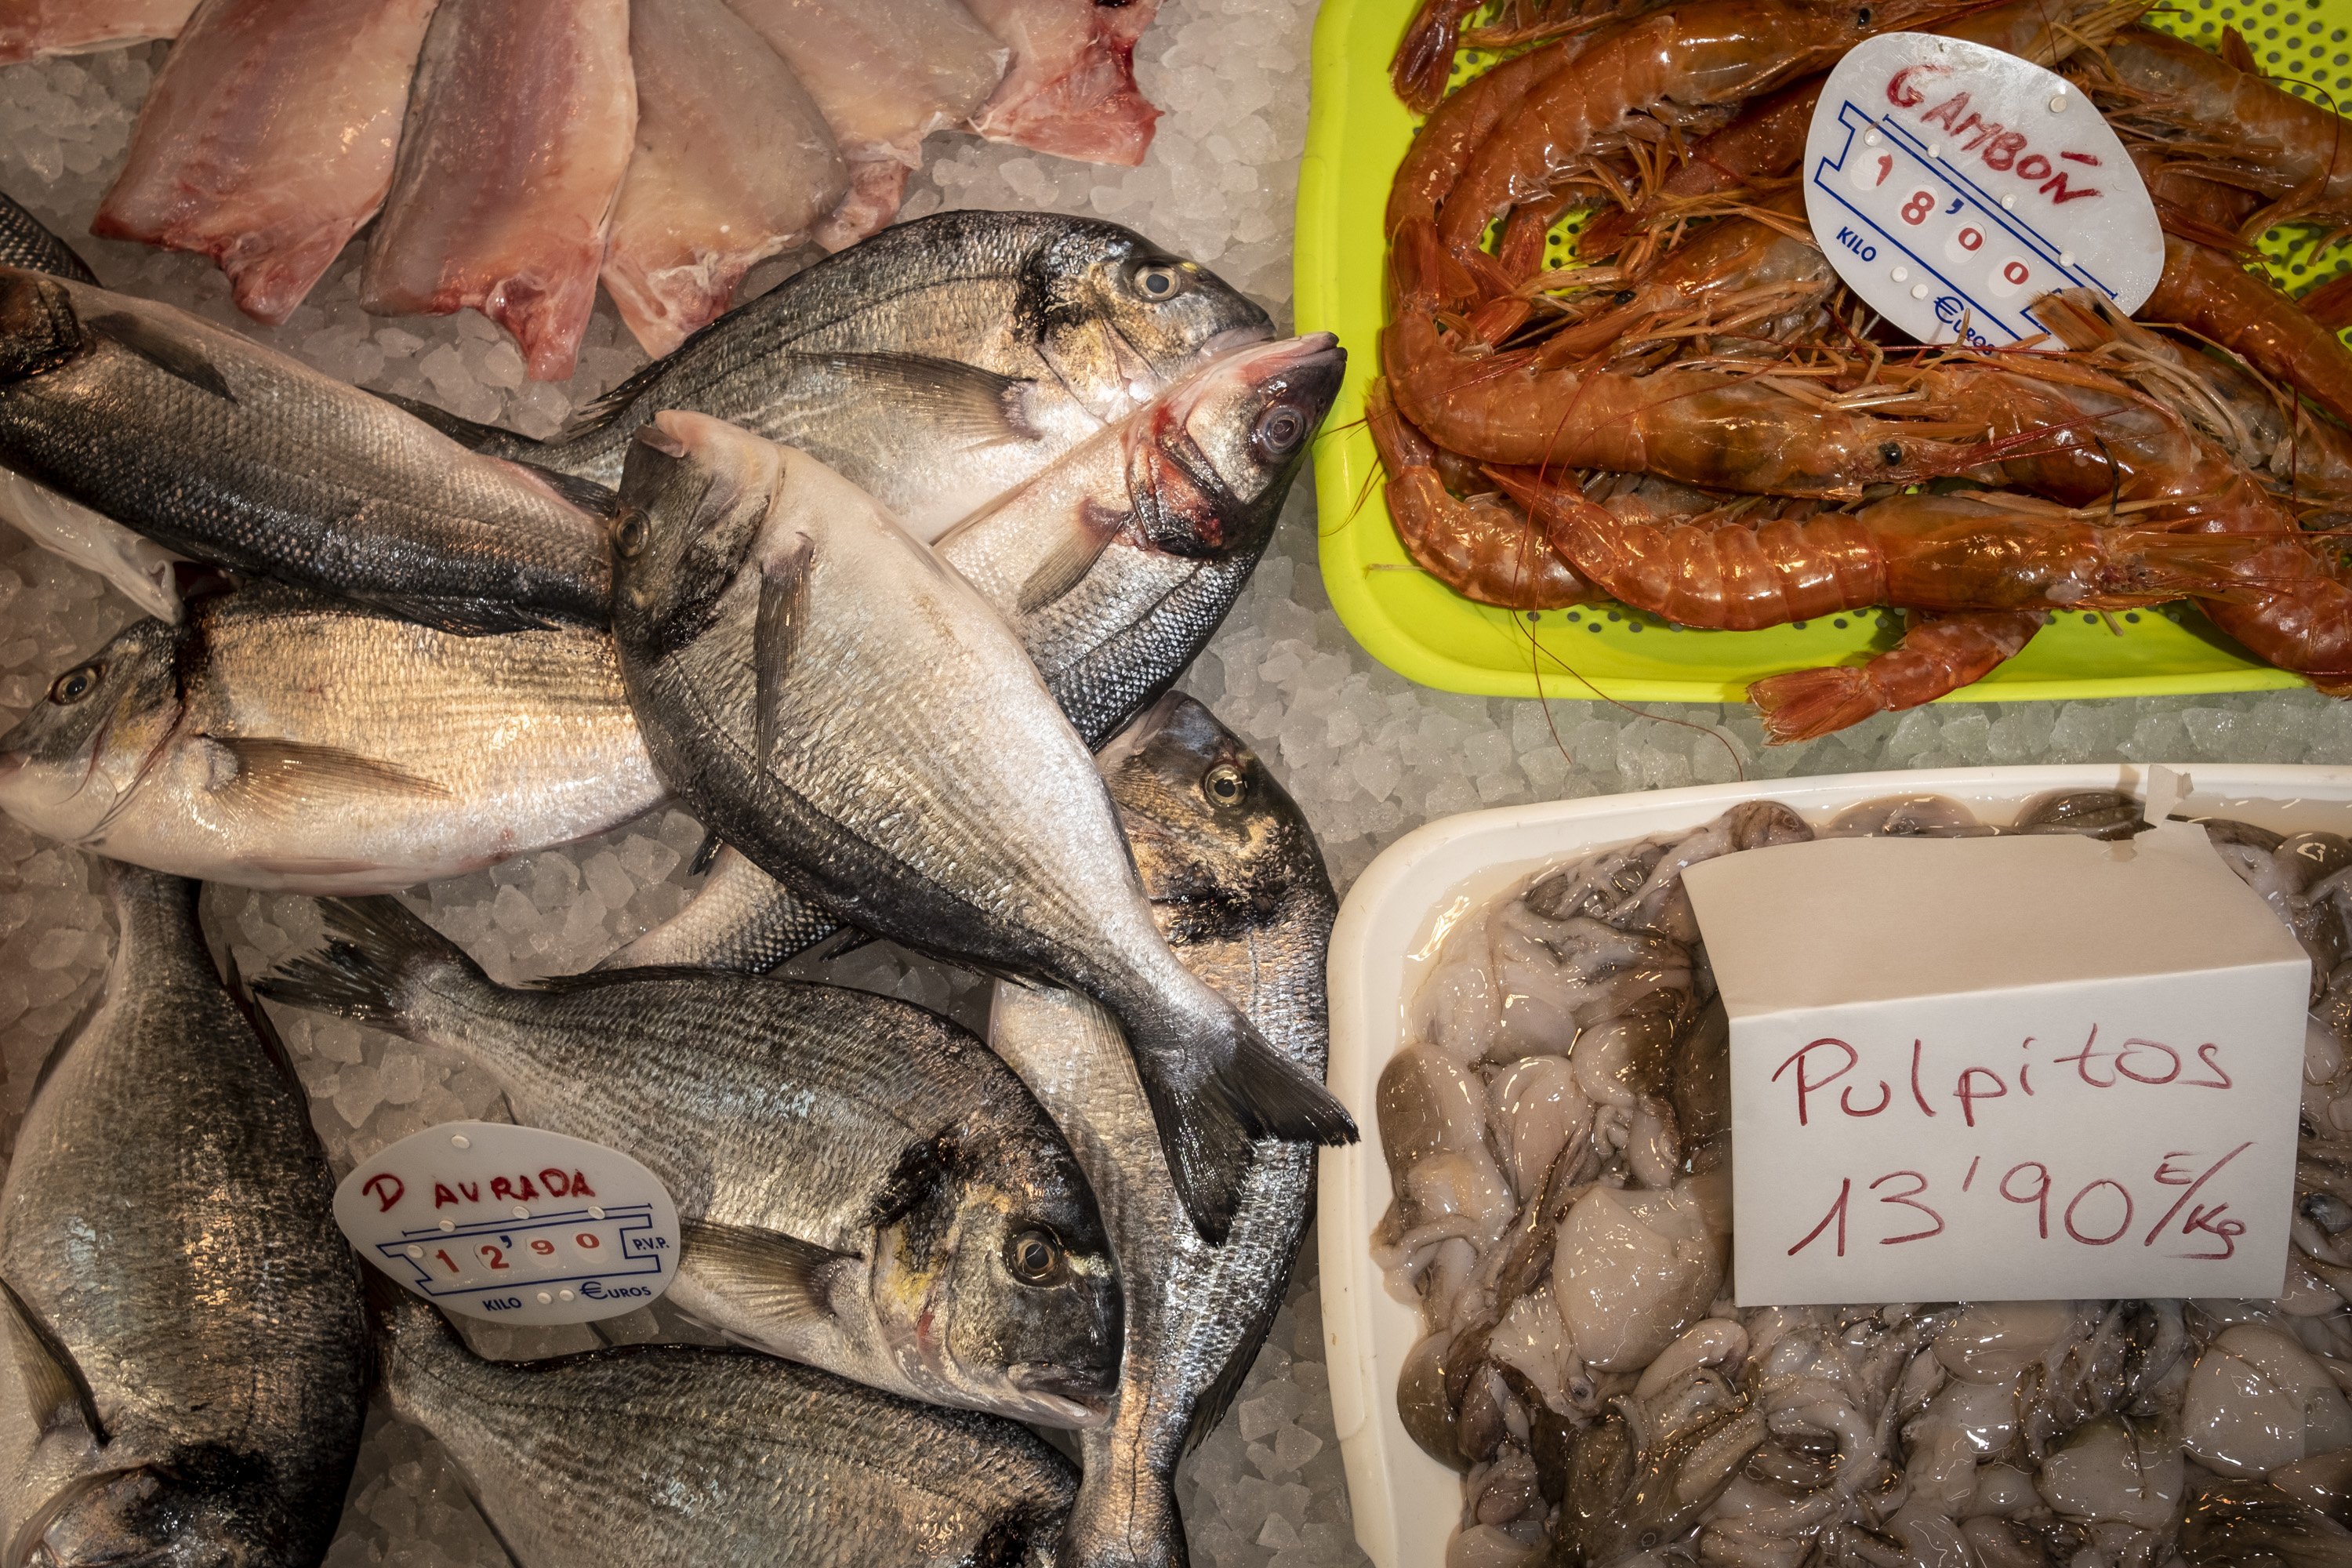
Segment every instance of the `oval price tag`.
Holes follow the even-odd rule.
[[[332,1208],[341,1230],[365,1258],[409,1289],[451,1312],[516,1325],[570,1325],[618,1316],[647,1305],[670,1288],[680,1247],[679,1216],[663,1184],[638,1161],[610,1148],[555,1132],[503,1123],[463,1121],[443,1124],[403,1139],[358,1166],[338,1187]]]
[[[1921,342],[1999,348],[2043,332],[2030,307],[2053,289],[2087,286],[2109,295],[2128,313],[2147,300],[2161,270],[2164,244],[2152,200],[2115,132],[2077,89],[2041,66],[1986,46],[1919,33],[1890,33],[1859,44],[1830,73],[1809,131],[1803,168],[1808,216],[1816,239],[1847,285],[1890,322]]]

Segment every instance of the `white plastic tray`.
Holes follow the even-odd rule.
[[[2118,788],[2139,795],[2146,769],[2113,763],[1884,773],[1747,783],[1551,803],[1467,814],[1432,823],[1389,847],[1365,872],[1344,902],[1332,935],[1328,973],[1332,1030],[1329,1084],[1363,1129],[1361,1143],[1321,1153],[1319,1259],[1330,1390],[1359,1542],[1377,1568],[1440,1568],[1462,1505],[1458,1476],[1425,1455],[1403,1430],[1393,1398],[1398,1373],[1418,1332],[1414,1310],[1388,1295],[1370,1259],[1369,1238],[1391,1196],[1373,1099],[1380,1069],[1400,1046],[1404,1003],[1419,987],[1446,923],[1522,877],[1591,847],[1699,826],[1744,800],[1775,798],[1819,823],[1851,805],[1892,795],[1941,794],[1967,803],[1989,822],[2008,823],[2021,802],[2054,790]],[[2284,830],[2322,828],[2352,835],[2352,767],[2175,764],[2190,784],[2182,810],[2228,815]]]

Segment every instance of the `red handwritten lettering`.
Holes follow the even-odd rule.
[[[1942,1233],[1945,1228],[1944,1217],[1935,1209],[1916,1200],[1928,1189],[1929,1183],[1924,1173],[1907,1170],[1890,1173],[1871,1184],[1873,1192],[1887,1182],[1907,1177],[1916,1184],[1907,1193],[1885,1194],[1879,1198],[1880,1203],[1907,1206],[1926,1215],[1934,1222],[1930,1228],[1898,1236],[1881,1237],[1881,1245],[1895,1245],[1926,1239]]]
[[[1891,1102],[1891,1088],[1884,1079],[1879,1084],[1881,1094],[1878,1104],[1867,1110],[1857,1110],[1853,1103],[1851,1086],[1841,1092],[1840,1106],[1845,1114],[1857,1119],[1875,1116],[1885,1110]]]
[[[1978,1100],[1988,1100],[2006,1097],[2008,1091],[2005,1082],[1991,1069],[1980,1067],[1970,1067],[1962,1070],[1956,1086],[1956,1095],[1962,1103],[1966,1125],[1975,1127],[1974,1105]],[[1990,1087],[1979,1087],[1977,1082],[1979,1078]]]
[[[1800,1126],[1809,1125],[1808,1097],[1822,1090],[1852,1070],[1859,1060],[1859,1053],[1849,1043],[1831,1037],[1823,1037],[1811,1042],[1789,1057],[1774,1072],[1770,1081],[1777,1083],[1792,1066],[1796,1068],[1795,1084]],[[1844,1054],[1843,1064],[1825,1078],[1815,1080],[1809,1076],[1811,1053],[1824,1047],[1834,1047]]]
[[[2063,1214],[2063,1223],[2068,1233],[2075,1241],[2091,1246],[2105,1246],[2116,1241],[2130,1228],[2134,1206],[2130,1194],[2121,1184],[2110,1179],[2102,1178],[2092,1182],[2080,1190],[2069,1203]],[[2076,1225],[2077,1211],[2091,1194],[2102,1188],[2111,1189],[2123,1200],[2122,1216],[2111,1232],[2103,1236],[2087,1235]]]
[[[369,1178],[362,1185],[362,1190],[380,1202],[380,1213],[388,1213],[404,1194],[404,1184],[399,1177],[390,1173],[381,1173]]]
[[[1918,62],[1904,68],[1888,79],[1886,93],[1887,100],[1897,107],[1912,108],[1923,101],[1924,96],[1914,83],[1915,77],[1922,79],[1948,74],[1950,68]]]
[[[1920,1079],[1924,1042],[1915,1037],[1911,1058],[1910,1087],[1915,1101],[1924,1115],[1932,1118],[1937,1114],[1924,1094]]]
[[[539,1181],[550,1195],[558,1197],[570,1195],[570,1183],[565,1173],[560,1168],[547,1168],[539,1173]]]
[[[1842,1258],[1846,1254],[1846,1218],[1853,1179],[1847,1178],[1841,1182],[1838,1196],[1822,1221],[1802,1238],[1788,1249],[1788,1255],[1792,1256],[1811,1244],[1834,1222],[1836,1226],[1835,1255]]]
[[[2054,204],[2063,205],[2066,202],[2097,196],[2103,193],[2097,188],[2091,187],[2076,190],[2070,187],[2066,172],[2060,170],[2038,187],[2040,194],[2050,197]]]

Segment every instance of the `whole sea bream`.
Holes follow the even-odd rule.
[[[793,1568],[1049,1568],[1074,1484],[1067,1460],[1013,1422],[899,1400],[792,1363],[739,1352],[688,1346],[636,1346],[528,1364],[478,1358],[430,1307],[404,1294],[383,1340],[385,1383],[393,1410],[435,1435],[466,1479],[467,1489],[518,1568],[571,1568],[601,1562],[637,1568],[730,1568],[747,1563],[791,1564]]]
[[[330,1215],[332,1183],[293,1071],[226,994],[196,926],[196,885],[120,865],[102,871],[120,933],[102,1000],[59,1047],[33,1093],[0,1194],[0,1527],[12,1563],[38,1568],[145,1564],[310,1568],[326,1553],[359,1448],[368,1373],[358,1267]]]
[[[257,584],[191,601],[184,625],[140,620],[52,683],[46,697],[0,740],[0,810],[48,837],[121,859],[210,880],[289,891],[369,893],[444,878],[614,826],[650,809],[664,795],[630,713],[609,635],[572,627],[463,638],[281,584]]]
[[[660,774],[716,835],[839,921],[955,960],[1052,980],[1097,997],[1123,1021],[1191,1216],[1205,1236],[1222,1237],[1258,1135],[1313,1141],[1351,1137],[1353,1124],[1320,1083],[1273,1051],[1235,1009],[1181,965],[1153,924],[1093,763],[1006,626],[978,595],[856,489],[814,459],[696,415],[665,413],[637,438],[614,533],[616,572],[614,629],[632,703]]]
[[[0,268],[0,464],[178,552],[231,569],[364,600],[425,623],[458,630],[496,631],[563,621],[602,626],[609,611],[609,564],[597,509],[610,502],[600,491],[511,462],[470,452],[401,408],[173,308],[32,272]]]
[[[666,409],[706,414],[808,452],[873,494],[918,538],[930,540],[1221,352],[1272,334],[1266,313],[1210,272],[1114,224],[1048,214],[950,212],[898,226],[804,270],[723,318],[587,408],[559,437],[543,444],[503,431],[480,430],[485,450],[616,486],[635,432]]]
[[[1064,1568],[1184,1563],[1186,1556],[1172,1481],[1181,1454],[1220,1418],[1277,1312],[1313,1205],[1315,1152],[1294,1144],[1262,1145],[1223,1246],[1208,1247],[1184,1224],[1140,1085],[1115,1022],[1081,996],[999,984],[992,1015],[990,1038],[1066,1130],[1101,1205],[1129,1302],[1120,1383],[1109,1422],[1081,1435],[1085,1476],[1062,1549]],[[1186,964],[1244,1009],[1268,1040],[1305,1069],[1321,1075],[1328,1058],[1324,962],[1337,900],[1306,817],[1246,747],[1192,698],[1171,692],[1098,757],[1160,924]]]
[[[262,994],[387,1027],[407,1038],[461,1051],[501,1082],[519,1121],[625,1151],[662,1178],[687,1227],[671,1302],[740,1342],[912,1397],[1073,1426],[1100,1419],[1117,1373],[1120,1299],[1095,1204],[1062,1136],[1005,1065],[959,1026],[905,1002],[838,987],[677,970],[615,971],[515,989],[495,984],[458,949],[395,900],[327,905],[328,948],[261,983]]]

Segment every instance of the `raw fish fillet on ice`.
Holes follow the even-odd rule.
[[[1132,49],[1155,16],[1160,0],[966,0],[973,13],[1013,50],[1012,67],[992,98],[971,124],[985,137],[1075,159],[1132,166],[1143,163],[1160,111],[1139,91],[1133,73]]]
[[[425,43],[387,206],[371,236],[362,303],[378,313],[444,314],[471,305],[506,327],[519,341],[534,380],[568,379],[593,306],[613,210],[634,146],[636,106],[630,57],[627,0],[443,0]]]
[[[848,184],[845,167],[823,114],[791,69],[722,0],[634,0],[630,44],[637,91],[636,146],[615,212],[603,277],[624,321],[648,353],[658,358],[725,310],[745,271],[761,259],[803,242],[816,221],[835,207]]]
[[[0,66],[49,55],[82,52],[145,39],[175,37],[195,7],[196,0],[0,0]]]
[[[808,88],[852,165],[850,194],[814,236],[828,249],[838,250],[881,228],[896,215],[908,174],[920,165],[920,142],[933,130],[966,122],[989,99],[1003,77],[1009,50],[957,0],[728,0],[736,13],[761,35]]]
[[[129,156],[91,226],[94,234],[209,255],[229,277],[239,309],[264,323],[284,322],[351,237],[379,209],[390,184],[408,88],[436,0],[208,0],[190,20],[145,100]]]

